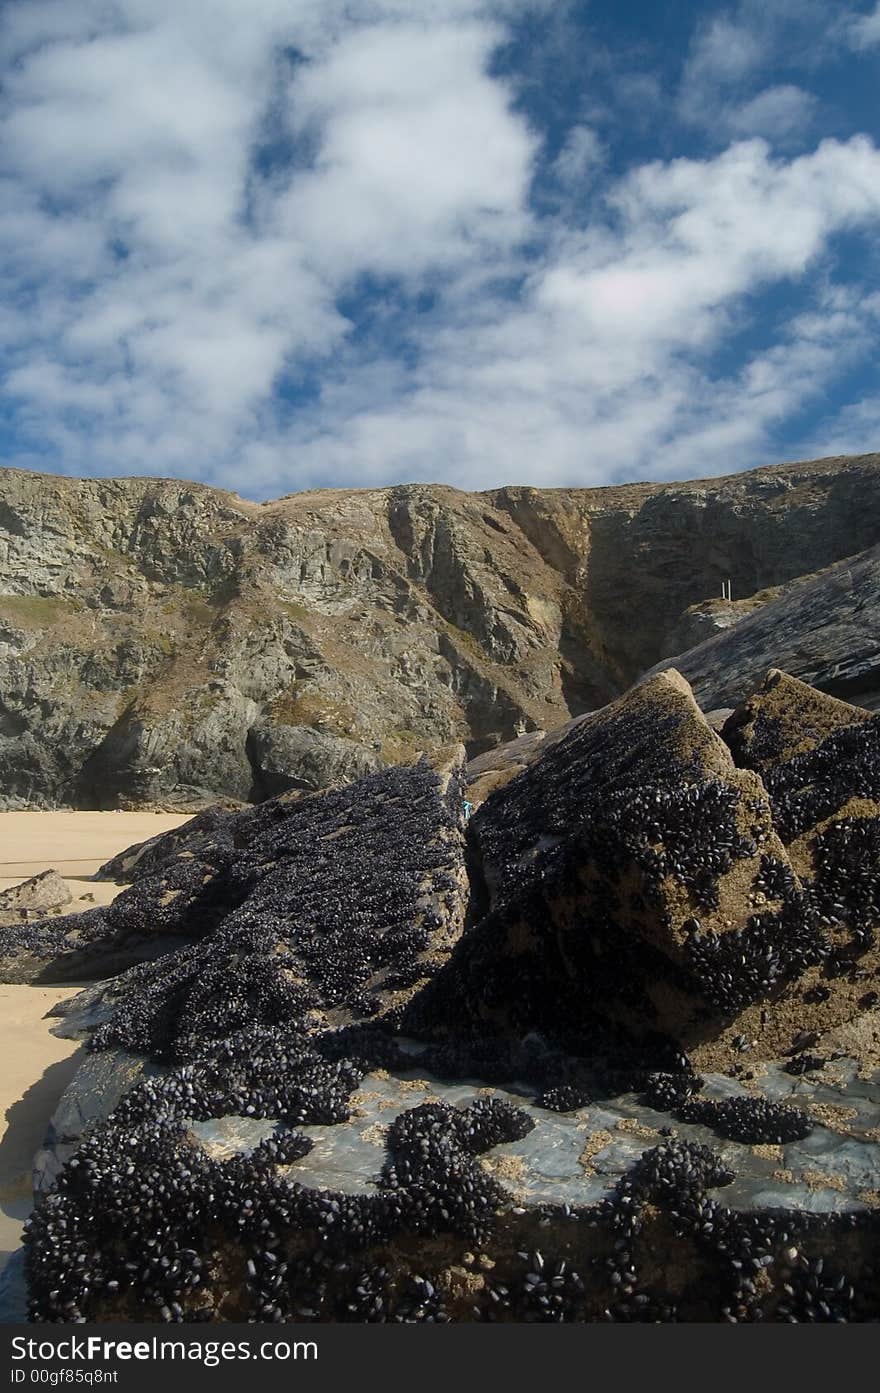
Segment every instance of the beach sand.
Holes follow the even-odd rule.
[[[141,812],[24,811],[20,812],[0,812],[0,891],[49,868],[56,869],[67,882],[74,900],[65,912],[89,908],[90,902],[79,903],[83,894],[93,894],[95,903],[109,903],[121,888],[108,882],[90,883],[89,878],[111,856],[133,844],[180,825],[189,819],[187,815]]]
[[[56,1002],[77,993],[78,988],[53,988],[0,985],[0,1108],[4,1128],[0,1144],[0,1268],[20,1242],[21,1225],[31,1208],[31,1163],[45,1133],[47,1121],[76,1068],[80,1051],[75,1042],[53,1038],[48,1032],[49,1023],[43,1016]]]
[[[55,1003],[78,992],[78,987],[0,985],[0,1239],[0,1268],[20,1242],[21,1226],[31,1207],[31,1164],[54,1108],[77,1067],[81,1049],[74,1042],[56,1039],[48,1031],[53,1022],[44,1018]],[[80,897],[92,894],[95,903],[108,903],[125,887],[88,880],[104,861],[133,843],[182,824],[187,816],[144,812],[0,812],[0,890],[52,867],[66,879],[74,900],[63,913],[92,908],[92,901]]]

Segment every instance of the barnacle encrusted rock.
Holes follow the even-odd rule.
[[[730,748],[737,765],[763,773],[776,765],[811,749],[835,731],[871,720],[870,712],[828,695],[777,669],[771,668],[756,691],[728,717],[720,733]]]
[[[6,980],[90,980],[183,947],[172,959],[142,968],[135,978],[140,1009],[127,1015],[129,1032],[139,1020],[144,1031],[147,999],[164,1018],[178,1016],[191,986],[199,988],[192,1001],[226,997],[228,984],[237,988],[242,1002],[235,1010],[246,1020],[253,994],[276,995],[276,1012],[295,999],[300,1009],[321,983],[314,1006],[335,1010],[350,1000],[366,1016],[398,993],[428,973],[461,932],[468,896],[464,859],[462,771],[463,749],[454,747],[434,760],[382,771],[351,786],[304,801],[284,796],[237,814],[202,814],[198,834],[179,842],[176,856],[163,856],[155,873],[144,875],[109,905],[79,915],[0,932],[0,970]],[[207,1021],[191,1014],[186,1027],[197,1035]]]
[[[820,956],[821,940],[773,824],[765,788],[756,774],[736,768],[724,743],[710,730],[683,679],[671,670],[643,682],[602,712],[585,720],[479,809],[471,822],[491,902],[489,914],[463,939],[448,965],[412,1005],[407,1020],[430,1033],[539,1031],[570,1048],[590,1049],[608,1028],[629,1039],[661,1034],[688,1048],[715,1037],[745,1007],[769,996]]]
[[[112,1076],[107,1090],[110,1118],[77,1138],[67,1133],[66,1166],[28,1226],[27,1255],[32,1319],[43,1321],[128,1319],[375,1322],[659,1320],[872,1320],[880,1311],[873,1271],[880,1234],[880,1213],[859,1197],[877,1188],[880,1160],[869,1136],[877,1111],[866,1083],[851,1090],[847,1138],[822,1123],[768,1148],[745,1139],[718,1142],[699,1120],[685,1120],[673,1137],[662,1102],[646,1106],[631,1094],[559,1115],[524,1092],[357,1070],[344,1061],[322,1060],[287,1032],[252,1035],[253,1055],[230,1042],[252,1115],[223,1112],[230,1100],[203,1065],[187,1066],[132,1083],[132,1062],[121,1055],[113,1067],[130,1089],[121,1100]],[[845,1095],[777,1072],[767,1079],[774,1096],[823,1110],[820,1099]],[[56,1116],[59,1135],[91,1111],[94,1077],[71,1087]],[[297,1068],[297,1082],[270,1097],[260,1086],[272,1055]],[[706,1080],[719,1109],[746,1109],[756,1101],[724,1079]]]
[[[19,929],[18,946],[54,972],[161,944],[164,953],[63,1004],[57,1033],[88,1038],[89,1053],[61,1106],[39,1165],[41,1199],[25,1235],[32,1320],[630,1321],[877,1320],[879,1246],[876,1078],[867,1058],[845,1059],[826,1043],[875,1015],[875,921],[880,903],[880,718],[814,729],[810,748],[783,747],[757,771],[738,768],[676,671],[651,676],[608,707],[466,769],[460,747],[434,761],[382,770],[332,794],[287,794],[245,811],[217,810],[117,861],[134,884],[107,910]]]
[[[99,880],[128,883],[133,882],[164,868],[182,853],[202,854],[217,840],[238,845],[249,843],[259,834],[262,823],[252,810],[218,804],[204,810],[182,825],[124,849],[101,866],[94,877]],[[563,738],[572,727],[584,718],[580,717],[574,722],[567,722],[550,732],[536,730],[493,747],[469,760],[465,767],[466,799],[472,809],[480,805],[486,798],[537,759],[539,755]],[[310,790],[296,788],[276,795],[280,803],[309,796]]]
[[[163,870],[182,854],[203,855],[217,842],[233,845],[233,828],[239,837],[246,836],[245,830],[250,824],[246,814],[240,821],[236,817],[236,813],[252,811],[243,805],[230,805],[227,800],[204,809],[179,826],[129,846],[102,865],[95,874],[94,879],[118,883],[130,883]],[[296,793],[286,796],[296,798],[303,795]]]
[[[807,972],[797,986],[800,1028],[819,1036],[875,1008],[880,1000],[878,993],[880,913],[880,716],[836,729],[814,747],[777,762],[764,774],[776,826],[829,947],[820,964]]]

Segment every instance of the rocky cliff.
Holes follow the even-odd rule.
[[[321,490],[259,504],[205,486],[153,479],[79,480],[7,470],[0,475],[0,806],[192,804],[221,795],[241,800],[338,785],[426,749],[461,740],[471,756],[526,732],[553,728],[614,698],[651,664],[718,629],[734,638],[743,628],[785,605],[788,650],[798,650],[800,625],[823,626],[814,606],[797,611],[802,580],[880,544],[880,455],[781,466],[689,483],[554,490],[507,488],[478,495],[422,484],[363,491]],[[845,639],[864,694],[869,615],[855,615]],[[797,652],[781,652],[771,631],[756,666],[781,665],[823,687],[823,672],[798,668]],[[750,689],[751,670],[736,691],[720,693],[735,702]],[[729,577],[735,603],[714,602]],[[701,674],[681,660],[705,703]]]
[[[683,654],[677,661],[706,709],[738,703],[768,665],[776,664],[826,693],[876,710],[880,702],[880,547],[873,547],[814,576],[794,583],[775,598],[745,614],[733,625],[717,632]]]

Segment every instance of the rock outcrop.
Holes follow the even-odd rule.
[[[46,1201],[32,1224],[28,1251],[46,1252],[40,1268],[31,1256],[32,1295],[41,1317],[63,1321],[81,1308],[107,1319],[378,1322],[781,1321],[876,1320],[878,1291],[872,1277],[880,1219],[861,1199],[880,1183],[880,1154],[872,1139],[878,1110],[868,1085],[855,1079],[837,1085],[773,1070],[762,1085],[782,1105],[816,1110],[817,1122],[807,1139],[763,1146],[724,1139],[630,1093],[561,1114],[540,1105],[529,1091],[446,1082],[417,1073],[367,1072],[349,1099],[350,1117],[329,1122],[308,1111],[295,1129],[268,1116],[189,1116],[176,1132],[167,1122],[148,1137],[137,1113],[167,1102],[169,1081],[149,1072],[128,1056],[91,1057],[56,1113],[49,1147],[39,1157],[37,1180]],[[48,1242],[73,1213],[88,1219],[88,1234],[52,1249]],[[70,1275],[71,1258],[87,1244],[92,1290],[84,1297]],[[721,1103],[749,1102],[746,1089],[716,1076],[705,1087]],[[132,1228],[145,1240],[131,1271],[115,1236]],[[108,1170],[122,1128],[132,1128],[123,1171]],[[161,1185],[143,1187],[143,1168],[162,1157]]]
[[[128,1043],[159,1048],[159,1037],[182,1012],[195,1040],[229,1025],[213,1020],[214,990],[224,999],[228,979],[238,979],[236,1020],[290,1013],[359,1010],[365,1018],[402,1001],[407,989],[431,973],[462,932],[468,897],[464,863],[462,751],[459,747],[446,757],[383,771],[348,788],[307,800],[281,797],[240,813],[202,813],[188,837],[179,834],[111,904],[59,919],[0,930],[0,981],[94,981],[143,962],[135,978],[140,1006],[120,1012]],[[210,937],[208,954],[199,946]]]
[[[64,879],[55,870],[51,869],[40,873],[0,892],[0,923],[18,918],[39,917],[50,911],[59,911],[71,902],[72,896]]]
[[[872,600],[880,529],[880,458],[868,457],[790,465],[689,483],[554,490],[508,488],[475,495],[422,484],[364,491],[322,490],[259,504],[199,485],[149,479],[77,480],[6,470],[0,476],[0,807],[161,805],[194,810],[223,796],[245,802],[291,788],[333,787],[366,772],[461,739],[472,758],[522,734],[551,730],[612,700],[677,641],[700,607],[718,620],[740,620],[712,643],[729,645],[680,664],[705,708],[737,704],[769,665],[779,666],[841,696],[867,702],[874,679]],[[859,553],[866,554],[809,588],[802,580]],[[734,602],[714,601],[730,578]]]
[[[736,768],[728,749],[707,724],[685,682],[673,670],[648,679],[597,715],[585,720],[474,813],[472,828],[491,910],[460,944],[449,964],[412,1005],[411,1025],[430,1034],[520,1036],[533,1028],[581,1054],[601,1050],[603,1037],[662,1036],[694,1054],[700,1065],[716,1057],[743,1028],[740,1014],[821,959],[821,933],[805,911],[800,886],[775,829],[768,795],[756,774]],[[777,1033],[789,1029],[778,1012],[759,1034],[766,1053],[777,1053],[790,1042]]]
[[[770,669],[759,687],[740,708],[730,712],[720,730],[738,766],[766,774],[776,766],[812,749],[838,730],[867,722],[872,718],[869,711],[831,697],[777,669]]]
[[[880,599],[880,547],[875,547],[843,562],[753,612],[731,628],[671,660],[687,678],[703,708],[739,705],[754,689],[765,671],[774,666],[827,694],[875,710],[880,704]]]
[[[89,1056],[62,1103],[38,1165],[39,1202],[25,1234],[30,1307],[33,1320],[874,1320],[880,1317],[873,1273],[880,1262],[877,939],[880,910],[880,722],[772,672],[726,724],[757,768],[740,768],[677,672],[649,677],[602,710],[472,769],[472,786],[498,775],[469,818],[464,752],[371,774],[339,791],[283,794],[254,808],[205,814],[127,862],[134,884],[108,909],[85,914],[78,947],[72,918],[5,932],[6,965],[28,945],[49,972],[67,971],[86,940],[118,954],[161,936],[163,953],[59,1005],[57,1033],[87,1040]],[[775,741],[754,742],[761,712],[777,721]],[[794,741],[797,707],[809,712],[810,740]]]

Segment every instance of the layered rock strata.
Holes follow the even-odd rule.
[[[256,801],[286,789],[324,789],[459,739],[472,757],[523,733],[553,729],[612,700],[650,665],[703,636],[694,607],[725,633],[681,667],[705,709],[741,702],[770,664],[865,705],[877,696],[876,549],[880,541],[878,456],[787,465],[716,479],[595,489],[505,488],[478,495],[423,484],[361,491],[321,490],[258,504],[206,486],[155,479],[82,480],[0,470],[0,807],[156,805],[194,810],[220,797]],[[735,601],[717,599],[729,579]]]

